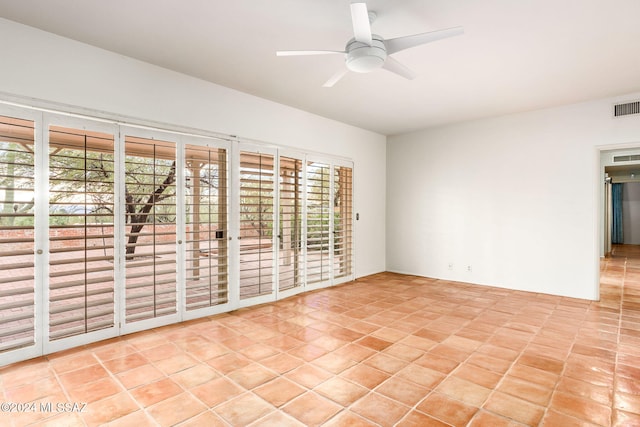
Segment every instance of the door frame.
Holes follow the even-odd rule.
[[[127,307],[126,300],[126,264],[125,259],[126,225],[124,209],[121,209],[120,215],[121,225],[118,230],[121,244],[118,250],[120,261],[118,273],[121,286],[120,302],[121,306],[121,333],[125,334],[167,325],[182,321],[180,308],[183,303],[183,292],[180,287],[182,271],[179,267],[184,258],[183,249],[184,245],[178,242],[184,242],[184,228],[179,225],[184,222],[181,211],[184,181],[184,175],[183,170],[184,158],[180,134],[158,130],[125,125],[120,125],[119,142],[119,149],[120,161],[118,194],[120,198],[119,205],[124,206],[126,202],[124,198],[126,191],[125,163],[126,159],[126,136],[143,138],[149,140],[173,143],[175,148],[176,170],[176,262],[175,306],[176,312],[171,314],[127,323],[126,314]]]
[[[232,217],[230,228],[234,230],[235,237],[234,241],[235,245],[231,245],[234,256],[235,266],[234,270],[237,274],[236,299],[232,305],[241,308],[276,301],[277,276],[276,275],[277,256],[276,245],[276,235],[273,231],[275,230],[277,214],[276,213],[278,205],[277,201],[278,193],[278,174],[277,176],[279,158],[277,149],[272,147],[260,145],[249,142],[238,142],[235,146],[234,160],[232,164],[237,167],[233,176],[231,184],[234,196],[232,203],[236,213]],[[271,254],[272,258],[271,279],[272,286],[271,292],[267,294],[254,296],[242,299],[240,295],[241,283],[241,265],[240,261],[241,251],[241,214],[240,210],[241,206],[241,188],[240,165],[242,152],[248,152],[273,156],[273,200],[272,204],[273,218],[273,227],[271,239]]]
[[[335,179],[335,168],[338,167],[350,168],[351,170],[351,218],[350,224],[351,228],[351,238],[350,242],[351,246],[350,258],[351,272],[349,274],[336,278],[332,267],[332,284],[335,285],[344,283],[355,280],[355,204],[354,195],[355,193],[354,188],[355,184],[354,181],[355,173],[353,161],[346,161],[334,160],[331,165],[332,185],[332,199],[335,198],[334,192],[335,188],[335,182],[332,181]],[[335,259],[332,259],[332,266],[335,262]],[[332,213],[332,222],[334,217]],[[333,224],[333,228],[335,229],[335,224]],[[332,257],[335,258],[335,253]],[[333,232],[331,236],[335,235]]]
[[[334,169],[333,167],[335,160],[324,156],[316,155],[307,155],[304,168],[305,172],[305,202],[304,207],[305,217],[303,222],[304,232],[304,240],[303,244],[305,249],[304,253],[305,259],[305,271],[307,274],[305,278],[306,290],[316,290],[334,285],[334,276],[333,266],[334,250],[334,217],[332,209],[331,202],[334,192]],[[308,177],[309,175],[309,163],[319,163],[327,166],[329,175],[329,210],[328,214],[329,222],[328,257],[329,261],[328,272],[328,277],[317,282],[309,283],[308,278],[309,253],[308,242],[308,214],[309,202],[307,189],[309,185]]]
[[[37,246],[44,251],[41,266],[41,281],[39,285],[42,290],[43,306],[42,332],[45,336],[43,353],[47,354],[118,336],[120,332],[120,297],[121,291],[117,285],[117,275],[119,259],[118,248],[121,242],[118,238],[119,218],[120,204],[117,199],[118,173],[119,164],[118,151],[118,127],[115,123],[46,112],[42,116],[42,146],[40,160],[38,167],[41,173],[40,181],[35,182],[48,191],[41,191],[41,197],[36,200],[37,223],[36,234],[40,234],[42,238],[41,244]],[[49,150],[50,126],[61,126],[75,129],[107,133],[113,135],[114,139],[114,268],[113,273],[114,323],[112,327],[51,341],[49,337],[50,328],[49,317],[49,259],[49,201],[48,197],[49,183]]]
[[[35,208],[43,201],[36,190],[42,181],[46,177],[46,173],[40,169],[44,157],[43,150],[43,124],[42,111],[30,110],[0,103],[0,116],[32,121],[34,126],[34,216],[33,261],[34,265],[33,273],[34,277],[33,282],[33,344],[4,351],[0,355],[0,366],[43,355],[45,338],[44,330],[42,326],[43,320],[46,316],[44,293],[42,284],[47,282],[43,265],[48,261],[45,249],[47,245],[48,237],[42,232],[38,232],[38,224],[43,221],[48,221],[47,214],[43,215]]]
[[[186,276],[180,286],[183,290],[184,294],[183,303],[180,308],[182,315],[182,320],[190,320],[226,312],[236,308],[235,301],[231,296],[235,275],[231,267],[232,249],[231,251],[232,237],[232,220],[230,212],[231,206],[231,197],[233,193],[231,188],[232,160],[231,156],[233,151],[230,141],[225,139],[204,136],[188,135],[181,135],[181,147],[185,152],[186,158],[186,145],[194,145],[205,147],[222,148],[226,150],[226,189],[227,225],[225,238],[227,242],[227,302],[211,306],[199,308],[192,310],[187,310],[186,280]],[[182,226],[185,245],[183,245],[184,257],[184,268],[187,269],[186,242],[186,211],[185,213],[186,202],[184,202],[183,210],[185,218]],[[186,169],[181,175],[186,176]],[[186,193],[182,198],[186,201]],[[181,166],[186,168],[186,163]]]
[[[301,243],[300,254],[303,258],[302,264],[301,283],[293,288],[284,290],[280,290],[279,282],[280,274],[280,243],[279,238],[277,241],[275,258],[276,278],[276,301],[285,298],[307,291],[306,270],[306,215],[302,215],[301,224]],[[277,166],[277,177],[278,181],[276,195],[277,193],[277,199],[276,207],[278,211],[276,215],[276,224],[275,229],[280,231],[280,204],[281,200],[280,195],[280,177],[281,157],[289,158],[301,161],[302,170],[301,171],[302,178],[300,183],[301,191],[301,202],[302,214],[306,214],[306,158],[305,154],[294,150],[278,149]]]
[[[606,239],[611,239],[610,220],[610,215],[607,214],[607,204],[611,194],[607,195],[605,179],[605,168],[609,166],[614,166],[612,159],[613,155],[626,154],[640,154],[640,142],[633,142],[629,143],[596,146],[596,164],[595,185],[594,185],[596,197],[596,222],[595,226],[596,230],[596,259],[594,263],[596,272],[596,281],[594,295],[594,300],[599,300],[600,296],[600,266],[601,260],[605,258],[607,245]],[[625,162],[624,165],[636,164],[640,165],[640,161],[633,162]]]

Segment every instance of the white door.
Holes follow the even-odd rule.
[[[280,151],[278,159],[278,205],[277,230],[277,267],[278,299],[286,297],[304,290],[305,283],[304,232],[304,198],[305,194],[304,155]]]
[[[36,210],[42,203],[47,219],[46,223],[36,221],[39,233],[46,230],[47,238],[45,253],[46,258],[45,315],[46,353],[118,335],[117,302],[117,292],[115,284],[116,252],[115,228],[118,209],[116,202],[115,143],[116,129],[115,125],[56,115],[44,114],[44,141],[46,149],[46,165],[42,168],[47,172],[46,185],[39,186],[43,197],[36,201]]]
[[[230,249],[229,218],[228,212],[229,200],[229,145],[227,141],[205,138],[183,137],[185,155],[184,166],[184,174],[186,178],[184,182],[185,255],[184,289],[185,295],[184,318],[193,318],[229,310],[231,305],[229,258]]]
[[[122,197],[123,238],[124,286],[124,331],[129,332],[176,322],[180,320],[179,310],[178,267],[181,262],[181,245],[183,237],[179,235],[179,225],[181,213],[178,207],[183,181],[180,171],[182,163],[178,157],[178,135],[134,128],[122,127],[120,136],[123,149],[123,166],[122,175],[123,185],[120,189]]]
[[[37,162],[41,156],[42,146],[35,141],[35,133],[40,133],[39,120],[42,115],[27,111],[1,106],[0,111],[0,325],[0,365],[6,364],[36,356],[42,353],[42,335],[35,321],[42,316],[42,288],[35,285],[42,282],[42,268],[38,269],[36,263],[41,267],[44,254],[42,242],[37,242],[35,232],[36,208],[35,210]]]
[[[246,144],[239,144],[238,189],[239,205],[239,221],[237,235],[239,243],[239,305],[243,306],[275,300],[275,246],[276,237],[274,232],[275,222],[277,181],[276,176],[276,160],[277,156],[275,150],[271,150]]]
[[[353,226],[353,166],[351,162],[334,163],[333,168],[332,202],[333,200],[333,237],[334,241],[332,246],[333,250],[333,278],[334,284],[350,281],[354,279],[353,244],[354,239]]]
[[[333,246],[332,226],[333,222],[332,207],[332,182],[331,165],[328,160],[312,158],[308,157],[306,161],[306,180],[305,184],[306,214],[306,221],[305,225],[306,231],[306,250],[305,254],[306,266],[306,284],[308,289],[324,287],[331,285]]]

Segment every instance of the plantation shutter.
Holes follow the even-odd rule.
[[[177,313],[176,212],[176,143],[126,135],[125,140],[125,232],[126,248],[125,252],[126,274],[126,319],[128,323],[165,316]]]
[[[190,310],[222,304],[228,302],[228,225],[227,150],[223,148],[211,148],[206,146],[186,145],[185,164],[186,175],[185,186],[187,263],[186,270],[186,309]]]
[[[273,293],[273,265],[274,261],[273,250],[274,199],[274,156],[269,154],[241,151],[239,172],[240,182],[240,300]]]
[[[114,326],[114,136],[108,134],[51,125],[49,132],[49,330],[50,341],[100,330]]]
[[[353,177],[352,168],[343,166],[334,166],[334,194],[333,198],[334,202],[334,260],[333,264],[334,272],[334,279],[342,278],[351,276],[353,272],[352,268],[353,226]]]
[[[303,160],[281,156],[280,160],[279,205],[279,230],[278,239],[279,243],[278,272],[279,278],[278,282],[279,290],[288,290],[302,285],[304,265],[303,248],[303,168]]]
[[[307,208],[307,263],[306,271],[308,284],[326,281],[330,279],[331,268],[330,264],[331,256],[330,248],[331,238],[331,184],[330,165],[318,162],[308,161],[307,166],[306,196]]]
[[[0,192],[2,196],[0,202],[0,326],[0,352],[17,349],[34,345],[35,341],[35,277],[34,256],[35,250],[34,227],[34,201],[35,193],[34,176],[35,172],[34,161],[34,121],[0,116]]]

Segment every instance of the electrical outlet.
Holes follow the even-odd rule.
[[[453,270],[454,266],[453,263],[449,263],[448,266],[448,270]]]
[[[472,266],[470,265],[467,266],[467,271],[470,272],[472,272]]]

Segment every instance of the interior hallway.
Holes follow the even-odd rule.
[[[607,426],[640,425],[640,246],[615,246],[613,256],[601,262],[601,301],[594,302],[385,273],[363,278],[352,283],[230,313],[148,331],[0,368],[0,402],[37,403],[19,414],[5,404],[0,415],[0,425],[90,426],[107,424],[117,426],[295,426],[310,425],[347,426],[390,425],[409,426]],[[82,413],[56,411],[56,403],[88,403]]]

